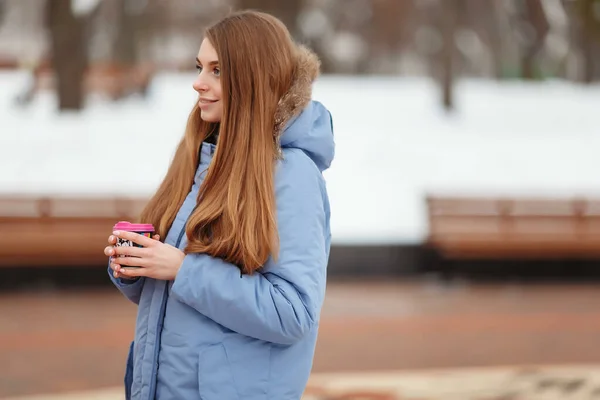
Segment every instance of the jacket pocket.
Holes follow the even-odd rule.
[[[199,380],[200,396],[202,400],[267,400],[269,387],[271,347],[269,343],[239,335],[235,335],[226,339],[221,343],[210,346],[200,354],[199,365]]]
[[[267,342],[251,338],[241,335],[234,335],[224,340],[223,344],[226,354],[228,363],[235,386],[241,399],[264,400],[268,400],[268,397],[271,360],[271,344]]]
[[[210,345],[210,346],[200,353],[199,358],[198,378],[199,390],[199,395],[202,400],[241,400],[236,390],[229,366],[227,360],[225,349],[221,343]]]
[[[132,341],[130,345],[129,351],[128,353],[125,371],[124,381],[125,395],[126,400],[131,400],[131,389],[133,381],[133,354],[134,342]]]

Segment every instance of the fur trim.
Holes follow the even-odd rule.
[[[310,103],[312,96],[312,84],[320,74],[320,61],[317,55],[305,46],[298,45],[296,58],[297,58],[293,81],[291,86],[287,93],[280,99],[275,116],[274,138],[275,136],[278,152],[280,149],[279,140],[283,130],[289,121],[301,113],[301,111]]]

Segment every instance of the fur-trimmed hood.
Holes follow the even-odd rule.
[[[330,112],[320,103],[312,100],[312,86],[319,74],[320,68],[320,61],[314,53],[304,46],[299,46],[297,54],[297,65],[295,71],[294,80],[290,89],[281,99],[275,117],[275,129],[274,133],[280,149],[297,148],[303,150],[314,162],[321,171],[328,169],[333,159],[335,147],[333,136],[332,118]]]

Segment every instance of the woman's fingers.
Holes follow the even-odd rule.
[[[113,276],[116,278],[118,278],[122,276],[121,272],[121,266],[118,264],[111,262],[110,265],[110,267],[113,271]]]

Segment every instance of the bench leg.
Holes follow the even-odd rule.
[[[446,283],[450,282],[454,276],[454,261],[450,259],[444,258],[437,250],[433,249],[427,249],[426,256],[424,266],[426,274],[432,274],[437,277],[441,278]]]
[[[440,264],[443,281],[447,283],[450,283],[455,276],[455,261],[451,259],[446,259],[439,263]]]

